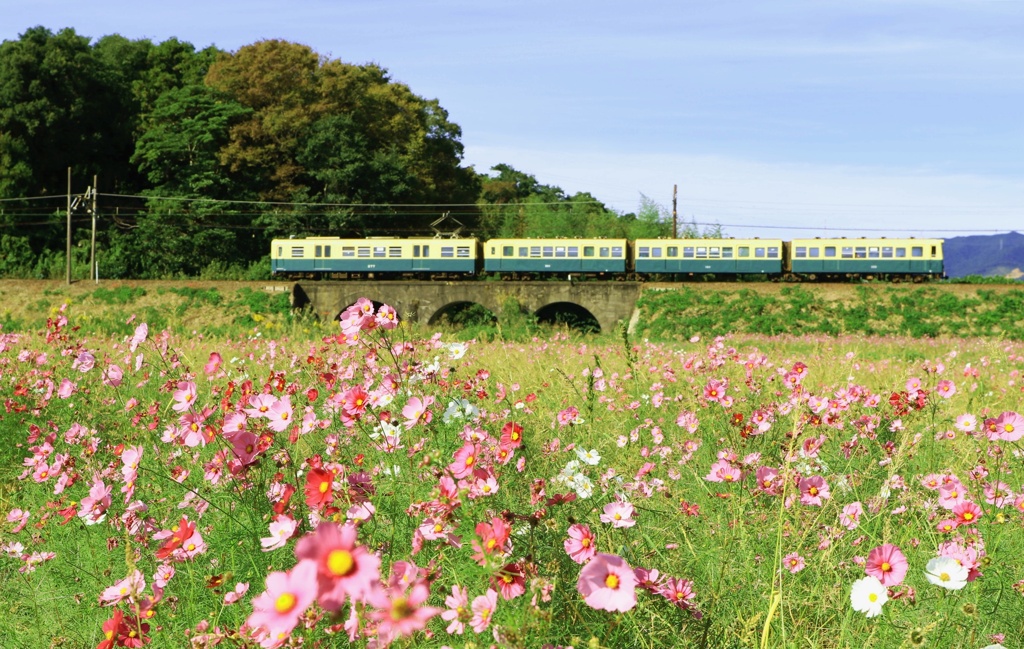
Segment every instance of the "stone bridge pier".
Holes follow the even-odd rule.
[[[640,283],[612,281],[472,281],[450,282],[408,281],[305,281],[294,284],[292,291],[292,306],[297,307],[309,306],[322,318],[334,318],[361,297],[388,304],[395,308],[401,318],[413,322],[431,324],[458,309],[474,304],[481,305],[498,316],[506,299],[513,298],[526,310],[542,319],[552,319],[559,313],[594,316],[602,332],[612,331],[620,321],[629,321],[640,294]]]

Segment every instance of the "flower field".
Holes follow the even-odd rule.
[[[561,331],[516,341],[462,342],[398,325],[393,309],[361,299],[330,331],[208,338],[162,330],[131,319],[129,337],[86,339],[76,330],[74,309],[55,311],[43,331],[0,331],[0,440],[0,634],[4,647],[491,647],[1023,647],[1024,630],[1024,382],[1024,343],[970,339],[706,337],[693,330],[681,344],[575,337]]]

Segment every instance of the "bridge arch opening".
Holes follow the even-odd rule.
[[[476,302],[466,301],[456,301],[443,306],[432,315],[428,321],[430,325],[446,324],[456,328],[493,325],[497,322],[497,317],[492,311]]]
[[[581,333],[599,333],[601,329],[599,321],[587,308],[571,302],[556,302],[547,305],[537,310],[535,315],[539,323],[552,324],[559,326],[565,326]]]

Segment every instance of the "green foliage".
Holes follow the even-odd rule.
[[[98,288],[91,293],[90,298],[98,302],[109,305],[116,304],[121,305],[125,305],[130,303],[145,295],[146,291],[142,287],[121,286],[117,286],[109,289],[104,287]]]
[[[642,315],[639,328],[645,335],[655,339],[681,340],[692,334],[725,335],[733,333],[780,334],[841,334],[892,335],[926,338],[942,336],[985,336],[1024,340],[1024,323],[1020,320],[1024,299],[1018,291],[982,291],[961,295],[936,287],[898,288],[880,285],[864,285],[856,287],[854,299],[844,303],[825,299],[813,285],[782,287],[776,294],[750,289],[703,291],[686,285],[674,290],[646,291],[638,303]]]

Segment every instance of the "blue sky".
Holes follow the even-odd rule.
[[[170,37],[231,50],[264,38],[280,38],[306,44],[323,55],[354,63],[377,62],[419,95],[438,99],[462,130],[467,162],[482,171],[504,162],[570,192],[587,191],[618,211],[636,211],[642,194],[668,207],[677,183],[681,219],[721,224],[730,236],[954,236],[1024,229],[1024,2],[1013,0],[677,0],[673,1],[485,0],[222,0],[132,1],[0,0],[0,39],[15,39],[28,27],[67,28],[94,38],[114,33],[159,41]]]

